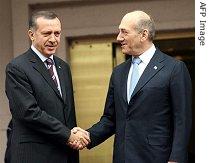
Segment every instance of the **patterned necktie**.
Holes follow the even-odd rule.
[[[47,67],[48,70],[51,76],[51,77],[53,80],[57,88],[58,88],[58,85],[57,80],[54,73],[53,68],[54,63],[52,59],[51,58],[47,58],[49,59],[46,59]]]
[[[134,57],[132,61],[133,67],[131,78],[130,83],[129,96],[130,98],[128,99],[130,99],[133,92],[140,77],[139,71],[138,69],[138,65],[142,62],[140,58],[138,57]]]

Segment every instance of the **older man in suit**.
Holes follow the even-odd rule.
[[[91,148],[101,143],[115,133],[114,145],[113,160],[114,163],[170,163],[174,162],[183,163],[187,163],[187,147],[190,134],[191,122],[191,80],[187,69],[184,63],[173,58],[163,53],[154,46],[153,41],[155,34],[155,29],[153,20],[149,15],[142,11],[135,11],[125,15],[122,20],[119,26],[119,32],[117,39],[121,44],[122,52],[127,55],[131,55],[132,57],[118,66],[114,68],[110,81],[105,107],[104,112],[99,122],[94,125],[89,129],[91,141],[88,147]],[[79,128],[75,128],[79,131],[83,131]],[[73,148],[77,148],[76,143]]]
[[[10,144],[7,146],[10,148],[10,152],[7,156],[11,163],[79,163],[78,151],[71,148],[71,142],[76,141],[80,141],[80,147],[86,146],[89,141],[88,136],[83,133],[74,133],[71,129],[76,126],[75,112],[73,95],[72,80],[69,65],[54,55],[60,43],[61,27],[61,23],[56,14],[52,12],[44,11],[40,11],[33,14],[30,20],[28,34],[32,43],[31,47],[28,51],[14,59],[6,66],[6,93],[9,100],[9,104],[12,117],[12,132],[10,136]]]

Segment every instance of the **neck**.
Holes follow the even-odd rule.
[[[132,55],[135,57],[135,56],[139,56],[149,49],[150,48],[151,48],[153,44],[154,43],[150,42],[146,44],[142,46],[142,47],[138,52],[136,55]]]

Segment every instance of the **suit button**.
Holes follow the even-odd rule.
[[[127,115],[126,120],[129,121],[130,119],[129,115],[128,117]]]

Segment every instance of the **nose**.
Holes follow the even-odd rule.
[[[124,40],[124,37],[123,39],[122,35],[120,31],[117,37],[117,41],[120,42]]]
[[[56,39],[54,34],[51,34],[50,37],[49,41],[54,42],[56,42]]]

